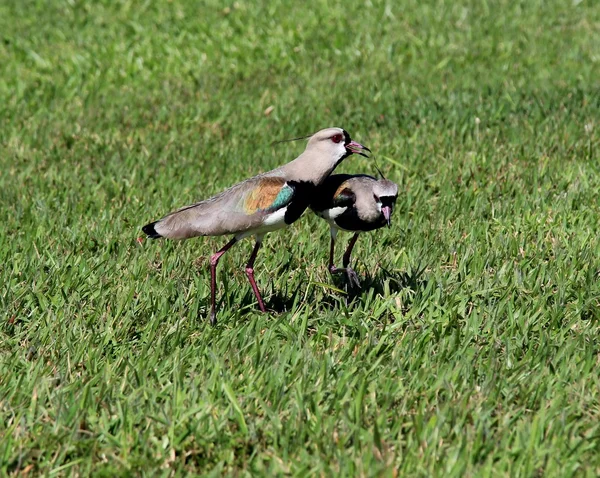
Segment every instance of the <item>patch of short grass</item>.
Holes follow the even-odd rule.
[[[594,476],[599,473],[598,340],[599,281],[598,240],[600,175],[598,166],[600,13],[594,2],[380,2],[254,3],[176,2],[6,2],[0,5],[0,215],[0,306],[0,463],[3,474],[103,475],[200,473],[204,474],[385,475],[512,476]],[[359,296],[347,299],[327,272],[328,234],[326,225],[308,214],[290,229],[269,235],[256,264],[257,279],[274,314],[260,315],[242,269],[251,250],[250,241],[238,245],[220,262],[220,324],[214,329],[205,321],[209,291],[208,258],[226,239],[210,238],[178,243],[137,242],[142,225],[179,206],[207,197],[235,182],[295,158],[304,144],[270,145],[273,140],[298,136],[332,124],[341,126],[373,150],[380,167],[402,189],[391,228],[362,236],[355,249],[355,263],[365,287]],[[375,173],[372,161],[352,157],[339,171]]]

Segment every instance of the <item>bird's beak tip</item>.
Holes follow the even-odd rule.
[[[392,210],[390,206],[384,206],[381,210],[382,213],[384,217],[386,223],[389,228],[391,225],[391,216]]]
[[[370,157],[363,152],[363,151],[367,151],[367,152],[371,153],[371,150],[367,147],[357,142],[353,141],[352,141],[346,145],[346,149],[352,154],[357,154],[367,158]]]

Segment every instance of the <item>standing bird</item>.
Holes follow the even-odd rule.
[[[256,242],[245,270],[261,311],[266,311],[254,277],[254,263],[265,233],[280,229],[296,221],[308,207],[316,189],[341,161],[353,153],[368,157],[363,151],[371,151],[366,147],[351,140],[350,135],[342,128],[326,128],[310,136],[305,151],[290,163],[237,184],[213,197],[175,211],[159,220],[146,225],[141,229],[151,238],[187,239],[198,236],[234,235],[232,239],[210,258],[211,284],[211,324],[216,324],[216,270],[218,262],[222,255],[241,239],[253,235]]]
[[[360,232],[374,230],[391,224],[391,216],[398,194],[398,185],[384,178],[379,180],[367,175],[359,175],[337,174],[328,177],[318,189],[310,207],[318,216],[324,219],[329,223],[331,236],[330,253],[328,268],[331,274],[345,272],[351,285],[361,286],[356,273],[349,265],[351,253]],[[338,230],[355,232],[343,256],[343,268],[334,267],[334,247]]]

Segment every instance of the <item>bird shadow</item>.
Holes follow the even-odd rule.
[[[388,282],[390,293],[396,293],[407,288],[414,291],[427,287],[427,280],[422,277],[427,267],[423,266],[412,269],[408,271],[390,271],[382,268],[375,276],[367,275],[363,281],[359,290],[365,291],[373,289],[377,293],[386,293],[385,283]]]
[[[271,312],[281,314],[289,311],[293,309],[296,302],[296,293],[290,296],[286,296],[280,293],[276,293],[271,295],[266,305],[267,309]]]
[[[415,292],[427,288],[427,280],[422,277],[428,266],[418,266],[407,271],[391,271],[381,267],[376,274],[362,276],[360,280],[360,287],[352,286],[348,280],[345,274],[334,275],[330,276],[332,285],[345,293],[330,292],[317,301],[320,308],[332,310],[340,307],[340,299],[344,297],[347,305],[371,291],[378,295],[385,296],[389,294],[394,294],[407,289]],[[282,314],[293,310],[298,306],[300,290],[293,291],[286,290],[274,292],[267,297],[263,297],[267,312],[273,314]],[[250,310],[258,310],[256,299],[252,292],[248,291],[243,297],[239,305],[241,309]],[[316,292],[314,291],[308,295],[307,299],[314,298]]]
[[[293,310],[297,303],[297,292],[295,293],[287,294],[285,290],[284,292],[275,292],[267,296],[262,296],[267,313],[274,314],[281,314]],[[257,300],[252,291],[248,291],[243,297],[239,303],[240,309],[249,310],[254,310],[259,311]]]
[[[345,292],[347,304],[360,297],[372,291],[377,295],[384,296],[390,294],[395,294],[408,289],[414,292],[427,288],[427,281],[423,276],[427,266],[420,266],[420,265],[407,271],[391,271],[382,267],[375,275],[367,274],[361,278],[360,287],[354,286],[344,275],[334,276],[333,279],[334,284]]]
[[[418,292],[427,288],[428,282],[423,276],[427,266],[419,266],[405,271],[391,271],[382,267],[375,275],[368,274],[360,279],[360,287],[353,286],[344,274],[330,275],[332,285],[344,292],[337,292],[333,291],[320,297],[317,302],[320,309],[333,310],[340,308],[340,300],[345,301],[347,306],[362,296],[371,293],[382,296],[394,295],[402,291]],[[292,310],[298,304],[297,293],[287,295],[279,293],[271,296],[268,306],[273,312],[280,313]],[[309,300],[315,296],[316,291],[309,295]]]

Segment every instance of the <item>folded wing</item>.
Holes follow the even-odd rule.
[[[150,237],[164,237],[174,239],[185,239],[197,236],[213,236],[227,234],[236,234],[255,229],[260,228],[268,216],[290,204],[294,196],[295,189],[283,177],[259,176],[238,184],[218,195],[211,198],[180,209],[151,224],[146,225],[143,229]]]

